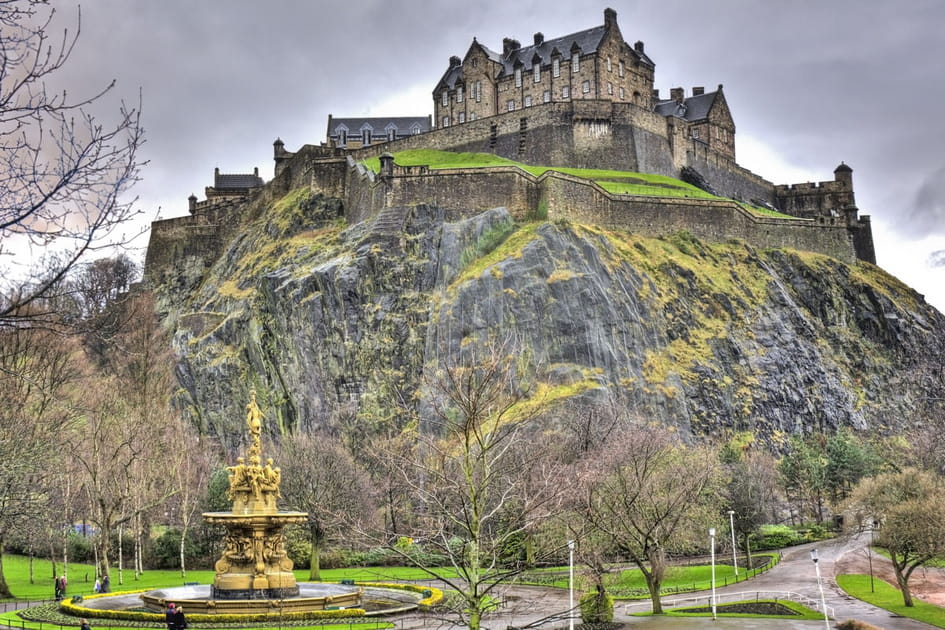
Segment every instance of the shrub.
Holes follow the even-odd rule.
[[[777,549],[802,543],[805,539],[797,532],[786,525],[763,525],[759,528],[759,532],[753,544],[754,549],[759,551]]]
[[[881,628],[862,621],[850,619],[851,620],[846,620],[837,625],[838,630],[881,630]]]
[[[614,611],[613,599],[609,594],[596,591],[592,591],[581,596],[579,603],[582,622],[586,624],[605,623],[609,623],[613,621]]]

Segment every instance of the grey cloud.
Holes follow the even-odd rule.
[[[897,222],[896,227],[903,234],[919,237],[936,234],[941,235],[945,234],[945,166],[942,166],[925,176],[915,194],[906,214],[906,220]]]
[[[945,267],[945,250],[938,250],[931,253],[928,258],[928,266],[935,268],[941,268]]]

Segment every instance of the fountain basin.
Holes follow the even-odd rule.
[[[278,614],[358,607],[363,592],[360,587],[339,584],[299,583],[297,596],[281,598],[217,599],[213,597],[213,588],[209,585],[196,585],[153,590],[139,595],[145,607],[156,612],[163,612],[170,601],[182,607],[185,613],[210,614],[249,614],[272,613]],[[88,604],[92,604],[95,600],[89,600]]]

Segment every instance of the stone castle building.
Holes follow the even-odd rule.
[[[453,57],[433,91],[434,115],[402,118],[329,118],[325,143],[288,151],[280,138],[274,142],[275,178],[263,187],[253,176],[216,176],[204,202],[190,198],[191,217],[154,222],[145,270],[170,267],[179,256],[197,256],[210,265],[237,222],[225,218],[245,198],[275,199],[296,187],[307,186],[343,201],[345,218],[351,223],[383,217],[388,225],[396,208],[432,200],[454,218],[505,205],[519,219],[541,216],[610,225],[657,237],[684,229],[712,242],[737,238],[761,247],[787,247],[824,253],[851,262],[858,259],[876,263],[870,220],[856,208],[851,167],[841,162],[830,181],[779,186],[736,164],[735,127],[721,84],[714,93],[695,86],[689,95],[675,87],[664,100],[654,88],[655,64],[639,41],[629,46],[620,31],[615,10],[605,9],[603,25],[550,40],[538,32],[530,46],[507,37],[499,54],[474,39],[463,58]],[[644,197],[613,194],[586,180],[554,172],[536,178],[515,167],[484,169],[436,169],[397,166],[388,154],[410,149],[492,153],[532,165],[603,169],[660,174],[682,179],[724,199],[714,200]],[[789,217],[760,217],[744,207],[749,204],[775,210]],[[381,173],[367,172],[359,162],[381,156]]]

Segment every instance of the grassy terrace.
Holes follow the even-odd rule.
[[[613,170],[532,166],[487,153],[458,153],[434,150],[418,149],[394,153],[395,163],[400,166],[427,166],[431,169],[468,168],[480,168],[500,166],[515,166],[537,177],[548,171],[553,171],[593,181],[610,193],[626,195],[707,199],[726,199],[708,193],[690,184],[668,176]],[[790,219],[795,217],[736,201],[742,207],[754,215]],[[370,158],[362,163],[366,168],[379,173],[380,165],[379,158]]]

